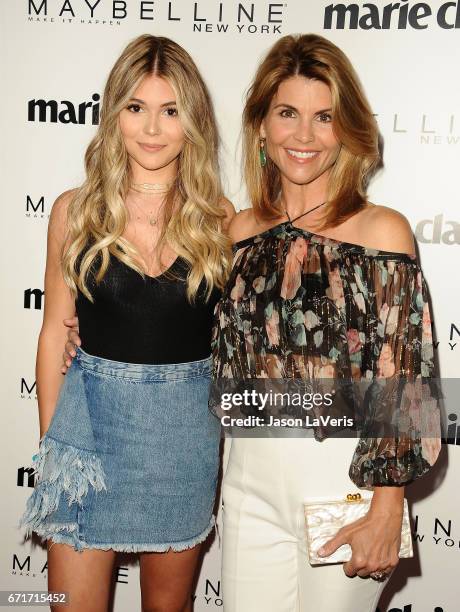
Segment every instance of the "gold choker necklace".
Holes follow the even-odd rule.
[[[169,183],[162,184],[158,183],[149,183],[131,184],[130,188],[140,193],[156,193],[154,194],[167,193],[172,185],[172,182]]]

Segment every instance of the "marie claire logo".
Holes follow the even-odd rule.
[[[130,19],[137,19],[144,22],[153,22],[157,25],[186,24],[195,32],[208,33],[221,33],[234,32],[242,34],[281,34],[286,3],[261,1],[245,2],[220,2],[210,3],[203,0],[195,2],[147,0],[113,0],[103,3],[99,0],[87,0],[83,3],[76,0],[28,0],[28,20],[32,22],[62,23],[69,24],[119,25]]]
[[[435,244],[456,245],[460,245],[460,223],[455,221],[444,221],[444,216],[442,213],[437,215],[432,219],[424,219],[418,222],[416,226],[415,233],[418,242],[428,244]]]
[[[99,123],[100,95],[94,92],[90,102],[82,101],[84,102],[74,103],[68,100],[56,101],[58,100],[32,99],[28,101],[28,121],[33,122],[41,122],[71,124],[83,124],[90,123],[95,126]]]
[[[340,3],[330,4],[325,7],[323,29],[342,29],[383,30],[395,29],[404,30],[410,28],[418,30],[426,29],[433,26],[437,26],[443,29],[460,29],[460,0],[456,2],[452,1],[445,2],[435,9],[427,3],[423,2],[412,3],[408,0],[402,0],[399,2],[389,3],[383,6],[367,2],[357,3]]]
[[[402,607],[391,607],[393,608],[387,610],[387,612],[418,612],[418,608],[416,608],[414,604],[407,604]],[[444,612],[444,608],[438,606],[433,607],[433,612]],[[383,612],[380,608],[376,608],[376,612]]]
[[[448,414],[447,419],[446,437],[441,438],[443,444],[447,444],[456,445],[460,445],[460,425],[458,422],[458,417],[456,413],[453,412]]]
[[[29,288],[24,291],[24,309],[30,309],[41,310],[44,293],[44,291],[40,289],[35,289]]]
[[[34,468],[30,467],[26,467],[22,466],[17,469],[17,483],[16,483],[18,487],[25,487],[34,488],[35,484],[35,472]]]

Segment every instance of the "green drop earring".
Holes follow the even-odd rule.
[[[265,167],[267,162],[267,159],[265,151],[265,141],[266,140],[262,139],[260,141],[260,163],[262,167]]]

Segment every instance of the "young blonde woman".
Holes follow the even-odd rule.
[[[217,167],[217,132],[209,94],[195,64],[185,50],[167,38],[142,35],[130,43],[113,66],[105,88],[99,128],[85,155],[86,179],[81,187],[64,193],[56,200],[50,216],[45,284],[46,301],[37,357],[37,382],[40,424],[40,444],[35,466],[39,477],[20,524],[48,541],[48,589],[71,594],[67,610],[107,610],[115,551],[139,552],[143,610],[178,612],[191,609],[191,590],[202,543],[212,529],[219,458],[220,425],[207,409],[212,366],[210,341],[213,310],[229,273],[231,251],[224,231],[234,211],[222,194]],[[59,369],[66,330],[63,321],[77,313],[82,341],[63,383]]]
[[[405,217],[395,210],[368,202],[365,185],[379,160],[377,125],[352,65],[339,48],[318,35],[282,37],[272,48],[259,67],[249,91],[243,115],[245,172],[251,208],[238,214],[229,228],[234,250],[233,272],[215,311],[213,346],[214,384],[235,381],[241,393],[241,381],[257,379],[313,379],[320,384],[336,379],[371,383],[385,380],[388,389],[402,387],[409,395],[412,381],[432,375],[433,351],[426,283],[415,254],[411,228]],[[363,437],[358,441],[344,434],[319,441],[292,429],[288,438],[261,432],[233,437],[223,485],[223,597],[226,612],[262,611],[267,612],[374,612],[386,579],[398,562],[405,485],[427,472],[436,460],[440,449],[438,406],[428,396],[423,403],[411,402],[408,413],[416,436]],[[348,563],[311,566],[308,560],[303,502],[339,499],[357,491],[371,499],[368,515],[342,529],[323,549],[326,557],[344,543],[350,543],[353,555]],[[385,425],[391,432],[392,418],[398,416],[395,403],[388,402]],[[369,397],[366,416],[382,409],[378,395]]]

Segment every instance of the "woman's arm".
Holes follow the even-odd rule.
[[[240,211],[232,217],[231,222],[228,228],[228,234],[233,244],[234,243],[243,240],[250,236],[257,234],[261,230],[257,225],[252,208],[248,208]]]
[[[347,576],[366,576],[375,571],[383,571],[388,574],[398,563],[401,538],[401,528],[403,515],[404,483],[416,475],[417,471],[406,473],[397,466],[392,467],[391,460],[398,460],[409,469],[411,462],[399,457],[398,452],[403,452],[404,446],[392,455],[393,444],[388,452],[384,439],[381,446],[378,441],[366,440],[359,452],[355,452],[353,463],[352,479],[358,486],[371,485],[374,491],[369,511],[366,516],[343,528],[323,548],[323,555],[328,556],[345,543],[350,543],[352,550],[352,558],[342,567]],[[410,254],[416,254],[412,232],[408,221],[401,214],[386,207],[374,207],[373,218],[367,220],[366,231],[369,242],[379,249]],[[393,293],[393,285],[387,279],[377,308],[379,313],[383,305],[391,307],[400,303],[398,325],[386,326],[384,338],[391,352],[394,374],[399,380],[404,381],[402,368],[409,360],[404,357],[404,351],[412,348],[411,342],[406,342],[405,349],[398,350],[397,341],[400,335],[406,334],[407,322],[404,318],[409,316],[413,296],[407,287],[404,293],[405,303],[394,302]],[[388,454],[388,465],[386,469],[381,468],[381,473],[374,471],[369,465],[378,453]],[[414,318],[410,325],[415,328],[412,334],[422,337],[421,319],[417,324]],[[391,377],[392,368],[386,372],[382,366],[381,373]],[[414,286],[412,291],[418,291],[418,287]],[[414,300],[420,309],[419,301]],[[365,456],[361,457],[361,451]]]
[[[60,195],[52,206],[48,228],[46,269],[45,274],[45,296],[43,322],[39,336],[36,363],[36,376],[40,431],[40,440],[47,430],[53,415],[62,381],[62,376],[60,372],[62,348],[66,339],[66,328],[62,322],[63,318],[69,318],[75,314],[75,301],[63,277],[61,267],[61,254],[66,238],[66,218],[68,205],[73,196],[74,190],[70,190]]]

